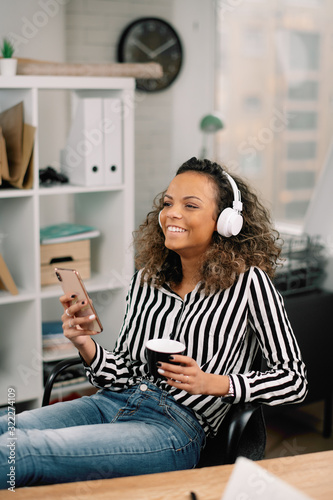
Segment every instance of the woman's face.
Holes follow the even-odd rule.
[[[216,194],[216,189],[212,180],[205,175],[195,172],[190,171],[177,175],[171,182],[166,192],[164,199],[164,207],[160,215],[160,219],[165,238],[165,246],[169,249],[174,251],[182,257],[190,258],[202,255],[211,244],[212,236],[216,228],[217,211]]]

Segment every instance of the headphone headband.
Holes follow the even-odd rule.
[[[233,178],[229,174],[223,170],[223,173],[227,178],[232,188],[234,197],[232,207],[229,207],[223,210],[219,216],[217,222],[217,232],[221,235],[225,237],[235,236],[238,235],[242,228],[243,224],[243,218],[241,214],[243,206],[241,199],[241,195],[237,185]]]
[[[230,184],[233,190],[234,197],[233,204],[233,209],[240,213],[242,211],[243,205],[241,201],[241,195],[237,185],[233,178],[226,172],[223,169],[223,174],[227,177]]]

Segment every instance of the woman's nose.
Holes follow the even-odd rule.
[[[173,205],[171,208],[170,206],[167,212],[167,217],[171,218],[175,218],[178,219],[182,217],[182,212],[180,207],[176,205]]]

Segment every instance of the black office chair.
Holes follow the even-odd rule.
[[[213,438],[208,438],[206,445],[201,455],[197,468],[216,465],[229,464],[233,464],[238,456],[243,456],[252,460],[261,460],[264,456],[266,441],[266,428],[263,413],[262,406],[258,404],[250,403],[232,405],[221,425],[217,435]],[[75,357],[58,362],[49,375],[46,382],[43,397],[42,406],[47,406],[50,401],[51,392],[54,384],[58,376],[67,369],[82,362],[79,357]]]

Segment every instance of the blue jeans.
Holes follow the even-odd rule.
[[[6,415],[0,419],[0,489],[6,489],[10,486],[9,479],[13,479],[13,470],[10,470],[9,458],[14,459],[15,467],[15,487],[29,485],[59,483],[135,475],[193,468],[199,460],[200,452],[205,440],[205,434],[193,412],[175,401],[166,391],[162,391],[149,381],[143,382],[122,392],[103,390],[94,395],[17,414],[16,440],[12,439],[8,433],[8,420]]]

